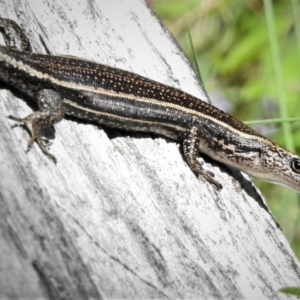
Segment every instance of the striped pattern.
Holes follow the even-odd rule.
[[[10,117],[12,120],[25,123],[31,132],[30,146],[35,140],[46,155],[55,162],[55,157],[49,153],[40,133],[41,127],[55,124],[63,118],[65,113],[72,116],[97,122],[111,127],[115,127],[133,131],[152,132],[183,142],[183,155],[192,170],[219,189],[223,186],[214,178],[214,174],[204,169],[202,164],[197,160],[198,152],[203,152],[216,160],[264,180],[286,185],[300,192],[300,158],[275,144],[266,138],[226,113],[184,92],[146,78],[136,74],[75,57],[46,55],[31,52],[30,42],[20,27],[13,21],[0,18],[0,27],[3,31],[5,42],[8,47],[0,46],[0,79],[30,96],[39,103],[40,110],[25,118]],[[12,32],[17,36],[14,40]]]
[[[182,91],[154,81],[130,72],[114,68],[86,60],[74,57],[46,55],[35,53],[27,53],[11,49],[7,50],[1,46],[0,59],[11,64],[7,67],[7,74],[6,81],[13,81],[14,86],[19,85],[19,87],[27,85],[24,90],[38,91],[42,88],[52,88],[58,91],[65,100],[67,113],[74,116],[98,121],[107,125],[130,130],[153,132],[165,135],[167,130],[167,137],[178,139],[181,133],[187,129],[191,123],[213,123],[230,131],[234,134],[242,135],[246,138],[256,138],[258,142],[273,144],[273,143],[240,121],[207,103]],[[16,75],[13,79],[11,75],[12,69],[16,69]],[[21,79],[26,77],[26,82]],[[32,77],[28,80],[28,74]],[[159,129],[160,124],[163,130]]]

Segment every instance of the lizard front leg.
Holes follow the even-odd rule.
[[[24,118],[20,118],[12,116],[7,116],[11,119],[23,123],[28,129],[30,133],[31,137],[28,142],[28,146],[27,150],[28,152],[35,141],[39,146],[45,155],[47,155],[50,159],[56,163],[56,158],[47,149],[48,144],[48,140],[43,137],[41,133],[41,128],[46,127],[52,126],[60,121],[64,118],[64,111],[62,99],[58,93],[53,90],[49,89],[44,89],[37,93],[36,97],[39,108],[39,111],[34,112],[28,116]]]
[[[185,132],[183,140],[183,150],[184,156],[188,164],[192,170],[197,176],[199,175],[201,176],[210,183],[214,185],[218,190],[222,189],[222,185],[216,180],[214,179],[214,175],[211,171],[204,170],[203,166],[203,163],[200,163],[197,159],[199,152],[199,145],[201,133],[201,128],[197,125],[194,126],[192,126]]]
[[[39,111],[35,112],[24,118],[9,116],[10,119],[23,123],[29,130],[31,137],[28,142],[28,146],[27,151],[29,151],[35,141],[44,153],[52,160],[56,163],[56,158],[47,150],[47,146],[49,146],[49,141],[42,136],[41,132],[41,128],[53,125],[61,120],[64,116],[64,109],[63,109],[61,96],[53,90],[49,89],[43,89],[36,94],[35,98],[39,107]],[[25,33],[16,22],[4,18],[0,18],[0,31],[2,32],[6,47],[22,51],[32,52],[31,44]]]

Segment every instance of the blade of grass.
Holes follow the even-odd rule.
[[[298,52],[297,50],[298,58],[298,67],[300,67],[300,22],[299,18],[300,12],[300,7],[299,0],[292,0],[293,14],[293,21],[294,19],[296,38],[297,46]],[[300,203],[299,194],[298,196],[298,214],[297,219],[294,225],[291,239],[291,243],[297,242],[296,240],[296,236],[300,223]]]
[[[270,45],[274,71],[275,81],[277,89],[278,100],[279,104],[279,111],[281,119],[289,119],[288,113],[286,97],[286,92],[284,87],[282,71],[279,52],[278,40],[277,40],[272,0],[264,0],[264,6],[266,19],[267,23],[268,33]],[[292,128],[290,122],[282,122],[281,127],[284,135],[285,147],[295,153],[295,148],[294,143],[292,137]],[[294,227],[292,234],[289,238],[291,246],[296,238],[295,237],[299,224],[299,209],[298,210],[298,215],[293,227]],[[300,199],[299,194],[294,193],[293,200],[298,202],[298,209],[300,206]]]
[[[202,79],[199,65],[196,51],[194,45],[191,31],[190,26],[187,19],[187,15],[185,15],[185,19],[186,21],[188,34],[189,40],[191,47],[192,51],[193,59],[195,63],[196,70],[198,77],[203,84],[203,80]]]
[[[290,295],[300,296],[300,288],[298,287],[284,287],[285,288],[281,288],[279,291],[282,293],[284,293]]]
[[[293,17],[295,25],[296,40],[297,44],[298,64],[300,67],[300,21],[299,17],[300,13],[300,7],[299,0],[292,0],[293,13]]]
[[[281,66],[280,59],[278,42],[276,37],[276,33],[274,17],[273,6],[271,0],[264,0],[265,13],[266,17],[268,32],[269,39],[270,43],[271,53],[273,63],[275,80],[276,84],[279,104],[280,115],[282,119],[288,119],[288,112],[286,99],[286,95],[284,86]],[[282,122],[282,128],[284,136],[285,144],[286,148],[294,152],[295,150],[291,132],[292,132],[290,122]]]
[[[244,121],[244,123],[248,125],[257,124],[261,124],[276,123],[291,122],[295,122],[300,121],[300,117],[296,118],[288,118],[284,119],[280,118],[272,119],[260,120]]]

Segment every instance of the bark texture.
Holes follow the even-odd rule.
[[[126,133],[72,119],[64,120],[55,127],[55,139],[51,149],[58,159],[57,166],[48,160],[35,145],[29,153],[25,153],[28,134],[20,127],[10,127],[14,124],[6,115],[25,116],[31,112],[30,101],[14,91],[2,88],[0,95],[0,298],[61,299],[107,299],[116,298],[139,299],[144,298],[175,299],[286,299],[277,290],[282,287],[300,285],[300,272],[299,263],[284,236],[265,207],[259,193],[250,181],[242,175],[214,162],[206,160],[208,169],[212,170],[224,187],[220,193],[203,180],[196,178],[184,161],[178,144],[153,135]],[[78,56],[126,69],[179,88],[203,99],[208,99],[187,60],[158,20],[141,0],[50,0],[41,1],[19,0],[0,0],[0,16],[15,20],[27,33],[36,52],[45,52],[40,36],[52,53]]]

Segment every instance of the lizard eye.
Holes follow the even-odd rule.
[[[292,159],[291,163],[291,167],[294,172],[296,173],[300,173],[300,159],[296,158],[295,158],[293,159]]]

